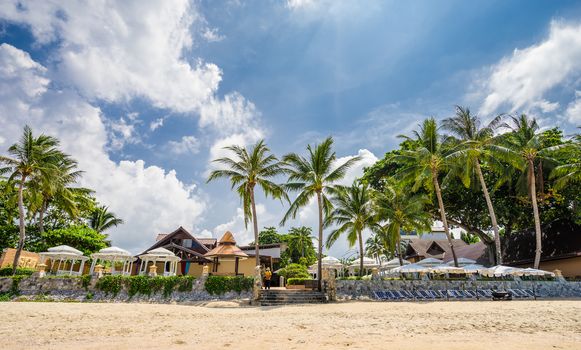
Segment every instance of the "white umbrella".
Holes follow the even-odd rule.
[[[401,265],[398,258],[395,258],[391,260],[380,266],[384,270],[392,269]],[[403,264],[404,265],[408,265],[412,263],[407,260],[402,260]]]
[[[538,269],[530,268],[526,268],[521,270],[516,273],[517,275],[532,276],[555,276],[555,274],[551,272]]]
[[[498,265],[481,272],[482,275],[489,276],[496,276],[496,277],[500,276],[513,275],[523,269],[500,265]]]
[[[391,270],[391,272],[396,273],[413,273],[422,272],[426,273],[431,271],[431,269],[425,266],[424,266],[417,264],[411,264],[407,265],[401,266],[395,268]]]
[[[422,260],[417,263],[418,264],[425,266],[434,266],[438,265],[443,264],[443,261],[439,259],[433,258],[427,258]]]
[[[481,272],[487,270],[487,268],[481,265],[475,264],[470,264],[462,267],[465,273],[470,274],[472,274],[483,273]]]
[[[374,267],[379,266],[375,260],[368,257],[364,257],[363,259],[363,263],[364,267]],[[361,259],[357,258],[350,264],[350,267],[356,268],[360,266],[360,260]]]
[[[431,269],[433,272],[442,273],[464,273],[464,271],[462,268],[441,264],[443,265],[438,265],[431,268]]]
[[[460,266],[472,264],[474,264],[477,262],[474,260],[462,257],[457,259],[458,261],[458,265]],[[452,260],[447,263],[447,264],[451,266],[455,265],[454,264],[454,261]]]

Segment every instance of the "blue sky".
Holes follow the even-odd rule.
[[[581,3],[574,1],[318,1],[314,0],[264,1],[180,1],[68,3],[64,6],[55,1],[3,2],[0,6],[0,112],[0,149],[5,150],[25,123],[39,132],[54,133],[87,172],[85,184],[98,190],[97,197],[125,219],[126,225],[111,232],[113,243],[135,251],[145,248],[156,234],[182,225],[201,235],[219,235],[229,228],[243,244],[252,237],[242,224],[238,201],[226,183],[204,184],[213,158],[222,154],[220,147],[234,143],[248,145],[263,137],[276,154],[304,150],[306,145],[329,135],[335,136],[338,157],[364,155],[364,161],[347,176],[350,182],[366,167],[398,144],[395,135],[409,132],[425,116],[448,117],[456,104],[468,105],[485,119],[500,112],[526,112],[538,118],[544,127],[558,125],[571,133],[581,122]],[[260,226],[277,224],[285,208],[260,196]],[[292,225],[315,225],[314,208],[306,208]],[[330,252],[339,256],[349,248],[342,242]]]

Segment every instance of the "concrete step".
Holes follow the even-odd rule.
[[[264,306],[269,306],[293,304],[302,304],[323,303],[327,302],[325,294],[317,291],[307,290],[263,290],[260,294],[260,304]]]

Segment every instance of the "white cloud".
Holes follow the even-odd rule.
[[[139,135],[136,134],[136,130],[135,126],[140,122],[137,120],[135,115],[129,115],[127,121],[125,118],[121,118],[118,120],[110,120],[106,123],[108,127],[109,131],[109,135],[110,145],[113,150],[118,150],[123,148],[127,144],[135,144],[141,142]]]
[[[197,60],[191,66],[185,57],[192,44],[190,28],[194,22],[199,22],[203,19],[189,0],[170,1],[131,1],[65,2],[40,0],[27,2],[23,11],[20,1],[5,1],[0,9],[0,16],[11,21],[28,24],[37,39],[41,43],[57,42],[59,59],[57,65],[60,78],[78,88],[84,96],[115,102],[128,101],[135,97],[148,98],[156,107],[167,108],[180,112],[196,111],[217,90],[221,77],[221,71],[216,65]]]
[[[125,224],[113,229],[109,232],[113,243],[136,252],[147,247],[153,241],[154,233],[171,231],[180,225],[192,229],[206,207],[206,203],[194,186],[187,185],[178,180],[174,171],[167,171],[155,166],[145,166],[143,161],[122,161],[118,163],[111,160],[106,152],[107,140],[107,130],[100,110],[81,99],[78,94],[69,90],[57,90],[47,89],[49,82],[45,68],[31,59],[29,54],[4,43],[0,48],[0,127],[0,136],[8,144],[16,143],[24,124],[30,125],[37,134],[41,132],[58,137],[64,150],[78,160],[80,169],[86,171],[80,184],[95,189],[98,200],[107,205],[124,220]]]
[[[306,8],[311,7],[315,4],[315,0],[287,0],[287,4],[286,4],[288,8],[293,10]]]
[[[178,155],[191,154],[197,154],[200,150],[200,141],[194,136],[183,136],[180,141],[168,141],[167,147],[169,150],[171,152]]]
[[[575,100],[568,105],[566,112],[566,117],[568,118],[569,122],[573,124],[578,126],[581,125],[581,91],[577,90],[575,93]]]
[[[479,88],[484,90],[485,94],[484,101],[480,109],[480,114],[487,115],[497,112],[512,112],[531,109],[537,107],[544,112],[554,111],[558,108],[558,104],[545,100],[544,95],[552,89],[581,74],[581,24],[567,24],[553,20],[550,27],[549,35],[544,41],[521,50],[516,49],[511,56],[505,58],[492,68],[490,75],[486,77]]]
[[[149,126],[151,131],[154,131],[163,126],[164,120],[165,122],[165,117],[161,117],[163,118],[159,118],[151,122]]]
[[[225,37],[224,36],[219,34],[218,29],[214,28],[206,28],[202,33],[202,37],[209,42],[218,42],[223,41]]]

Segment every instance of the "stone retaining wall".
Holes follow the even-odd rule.
[[[337,298],[341,300],[360,299],[358,300],[373,299],[373,291],[396,290],[449,290],[504,289],[529,289],[534,290],[537,295],[542,298],[568,298],[581,297],[581,282],[551,281],[475,281],[471,280],[461,281],[425,280],[336,280]]]
[[[83,287],[83,283],[81,278],[69,277],[64,276],[47,278],[31,277],[22,279],[18,284],[19,298],[30,299],[36,299],[41,298],[46,300],[63,301],[61,300],[78,301],[128,302],[149,302],[162,303],[206,301],[219,300],[226,300],[247,299],[251,297],[251,291],[239,293],[235,292],[228,292],[221,295],[211,295],[205,290],[204,283],[206,281],[200,278],[194,281],[192,291],[184,292],[175,291],[166,299],[162,293],[157,293],[150,296],[137,294],[130,298],[125,287],[115,296],[108,294],[99,290],[95,287],[97,279],[93,278],[87,288]],[[7,293],[11,291],[13,282],[13,278],[0,278],[0,293]]]

